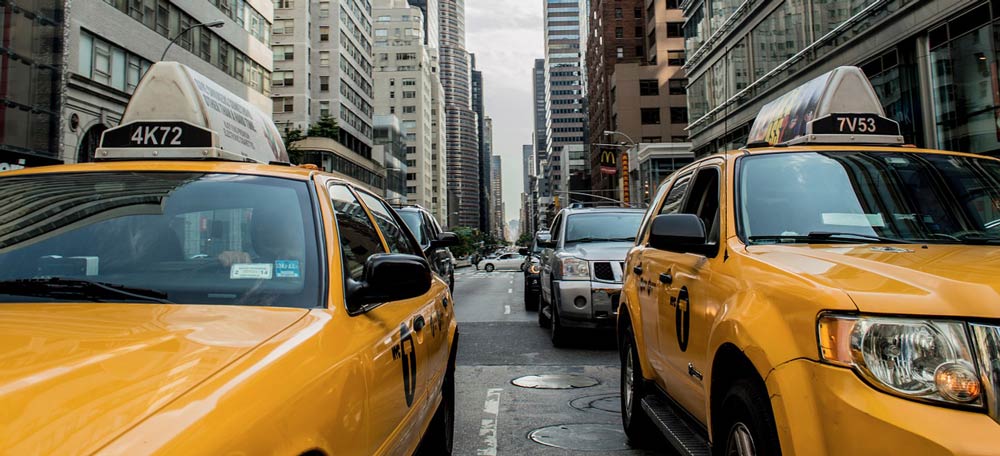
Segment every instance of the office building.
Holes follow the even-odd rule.
[[[440,42],[440,77],[445,93],[446,128],[447,135],[446,148],[448,156],[448,196],[449,226],[478,227],[480,220],[480,155],[476,113],[472,111],[470,57],[465,47],[465,0],[439,0]]]
[[[274,120],[283,134],[297,129],[306,134],[310,126],[325,117],[335,118],[339,127],[338,142],[363,159],[371,159],[373,128],[372,20],[369,8],[354,0],[280,0],[275,3],[272,47],[274,51],[273,100]]]
[[[906,142],[922,146],[989,154],[1000,154],[997,120],[1000,104],[995,96],[998,41],[993,33],[1000,17],[997,2],[959,0],[803,1],[783,1],[771,0],[742,6],[739,1],[691,2],[684,7],[688,18],[686,51],[691,140],[697,156],[743,146],[755,116],[764,104],[813,78],[841,65],[859,65],[870,79],[888,116],[899,122]]]
[[[545,176],[543,161],[547,166],[546,100],[546,66],[545,59],[535,59],[533,69],[533,106],[534,122],[533,145],[534,149],[533,162],[534,176],[532,197],[533,201],[532,212],[533,226],[547,226],[546,213],[538,208],[550,206],[552,199],[551,191]]]
[[[492,213],[490,217],[491,221],[491,232],[495,234],[498,238],[503,238],[505,225],[503,209],[504,211],[504,205],[502,195],[502,160],[500,155],[492,155],[491,160],[490,193],[493,195],[490,201]]]
[[[207,76],[235,94],[266,111],[270,109],[272,53],[269,46],[273,11],[272,1],[262,0],[239,0],[223,4],[177,0],[107,0],[72,3],[72,8],[65,2],[4,2],[0,5],[0,33],[3,37],[2,67],[4,71],[0,89],[0,171],[47,164],[91,161],[103,131],[118,125],[133,91],[149,66],[160,59],[170,40],[191,24],[221,20],[221,28],[196,28],[178,39],[167,54],[166,59],[180,62]]]
[[[381,166],[385,176],[385,186],[383,195],[387,202],[394,205],[401,205],[408,204],[408,182],[407,151],[408,147],[406,137],[409,133],[404,129],[400,120],[396,115],[376,115],[373,119],[373,161]]]
[[[589,154],[586,150],[586,117],[584,57],[586,26],[587,1],[548,0],[544,3],[545,37],[545,88],[546,118],[546,148],[544,172],[553,198],[545,209],[548,214],[547,221],[559,209],[572,202],[571,193],[589,192]],[[572,197],[579,200],[579,194]]]
[[[477,114],[477,124],[479,156],[479,174],[480,184],[479,199],[480,203],[479,229],[485,232],[491,229],[491,222],[490,181],[491,174],[490,169],[492,152],[490,148],[491,138],[487,138],[486,129],[487,117],[485,113],[483,78],[482,72],[477,69],[475,55],[471,53],[470,57],[472,66],[471,77],[472,90],[471,95],[472,110]]]
[[[423,15],[424,33],[424,44],[430,48],[435,50],[440,48],[440,16],[438,0],[408,0],[409,5],[420,9]]]
[[[614,101],[632,97],[622,92],[617,92],[618,96],[613,99],[612,77],[615,73],[616,65],[627,63],[640,64],[646,62],[646,41],[645,0],[591,0],[588,38],[587,43],[587,66],[588,140],[592,192],[609,198],[616,190],[617,177],[601,172],[601,155],[606,148],[600,145],[620,138],[604,136],[604,131],[613,130],[616,119],[612,105]],[[651,31],[649,39],[656,39],[657,35]]]
[[[534,144],[526,144],[522,146],[522,178],[523,186],[521,196],[521,216],[519,222],[519,227],[522,232],[534,233],[535,219],[533,215],[536,213],[535,207],[538,201],[534,197],[535,187]]]
[[[436,167],[439,157],[443,152],[443,143],[434,137],[442,134],[442,124],[435,119],[444,112],[441,83],[438,78],[436,51],[424,43],[423,10],[408,4],[407,0],[375,0],[373,9],[375,42],[374,101],[376,115],[390,115],[399,118],[406,147],[405,203],[423,206],[444,224],[446,194],[443,186],[437,183]]]

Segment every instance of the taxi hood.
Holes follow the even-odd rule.
[[[963,245],[915,245],[880,245],[760,245],[746,247],[750,256],[790,274],[809,280],[818,285],[844,290],[861,312],[975,318],[1000,318],[1000,247]]]
[[[0,447],[12,454],[92,453],[163,406],[169,403],[304,316],[307,311],[303,309],[141,304],[0,304],[0,430]]]

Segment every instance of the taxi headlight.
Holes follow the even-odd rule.
[[[853,369],[871,384],[885,391],[902,397],[924,401],[982,406],[981,385],[964,323],[959,322],[879,317],[822,315],[818,323],[818,333],[820,357],[824,362]]]
[[[535,264],[534,263],[529,266],[528,270],[530,274],[539,274],[540,272],[540,266],[537,264]]]
[[[561,278],[565,280],[589,280],[590,278],[589,263],[585,260],[569,257],[561,259]]]

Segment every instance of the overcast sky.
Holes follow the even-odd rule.
[[[503,199],[506,205],[505,222],[520,218],[520,195],[523,189],[522,175],[523,171],[522,145],[531,144],[533,131],[532,78],[534,59],[544,57],[543,40],[542,0],[466,0],[467,50],[476,55],[478,69],[483,72],[485,95],[485,113],[493,119],[493,132],[494,154],[502,155],[503,181]]]

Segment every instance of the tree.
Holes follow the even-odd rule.
[[[329,116],[323,116],[319,121],[311,126],[308,131],[308,137],[323,137],[333,139],[338,139],[339,135],[339,127],[335,119]]]
[[[302,164],[303,155],[301,151],[293,144],[297,141],[299,141],[305,138],[301,129],[297,129],[291,130],[286,130],[284,142],[291,164]]]
[[[451,250],[454,255],[461,257],[472,253],[477,250],[478,236],[478,231],[469,227],[457,227],[452,230],[458,237],[460,241],[458,245],[451,247]]]
[[[516,244],[519,246],[530,246],[533,241],[533,237],[531,233],[522,233],[518,239]]]

